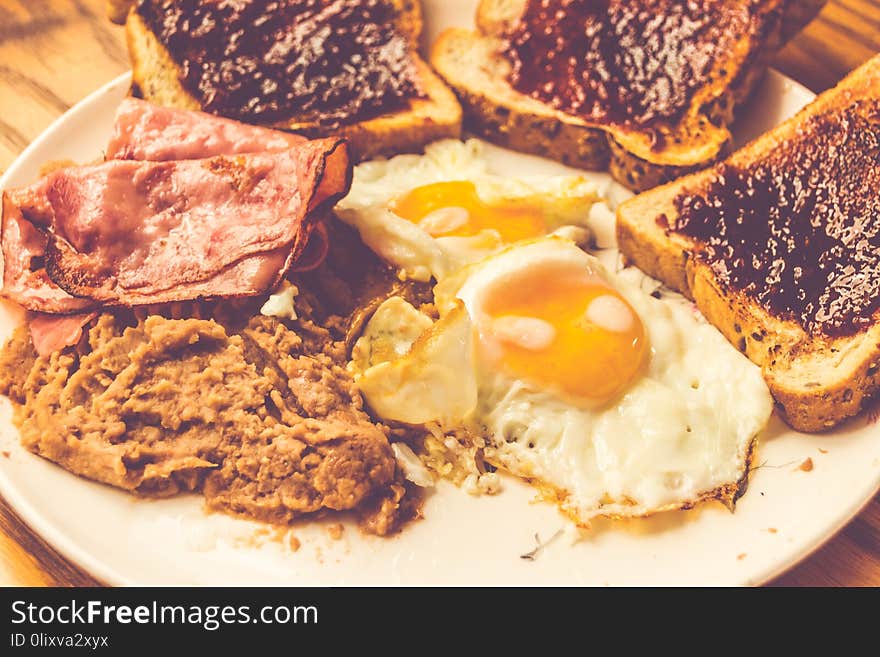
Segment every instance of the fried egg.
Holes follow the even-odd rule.
[[[365,354],[354,366],[358,384],[372,410],[383,419],[415,424],[436,423],[448,431],[462,430],[485,441],[485,458],[499,467],[530,482],[577,522],[584,525],[597,516],[640,516],[689,506],[713,497],[732,504],[746,478],[753,441],[771,417],[772,401],[759,369],[734,349],[683,300],[656,299],[644,287],[647,277],[632,268],[612,273],[595,258],[565,239],[549,237],[512,245],[446,278],[434,289],[440,318],[419,335],[394,330],[388,316],[398,315],[405,301],[392,300],[368,323],[355,351]]]
[[[438,280],[511,244],[557,232],[579,243],[589,238],[588,224],[591,207],[599,200],[595,185],[581,176],[543,176],[512,179],[491,174],[480,141],[443,140],[428,146],[424,155],[401,155],[391,159],[363,163],[355,168],[351,192],[337,206],[336,213],[342,220],[356,228],[365,244],[384,259],[400,268],[403,276],[420,281]]]

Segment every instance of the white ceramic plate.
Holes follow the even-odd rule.
[[[569,533],[557,534],[567,523],[552,505],[534,502],[533,490],[509,477],[500,496],[476,498],[442,482],[425,504],[424,518],[393,538],[365,537],[349,525],[340,540],[331,540],[323,522],[296,527],[288,533],[270,531],[258,524],[203,512],[200,496],[187,496],[161,501],[143,500],[111,488],[83,480],[24,450],[19,444],[7,399],[0,404],[0,451],[10,455],[0,459],[0,492],[28,524],[65,556],[101,580],[111,584],[384,585],[412,584],[461,585],[734,585],[762,583],[802,559],[846,524],[872,497],[880,485],[880,438],[869,411],[830,435],[797,435],[775,418],[760,442],[758,463],[765,464],[752,473],[749,488],[733,515],[719,505],[620,523],[602,522],[576,543]],[[62,159],[88,161],[98,157],[110,134],[114,110],[128,87],[128,75],[103,87],[65,114],[28,148],[0,180],[0,189],[32,182],[44,161]],[[735,131],[740,143],[778,124],[808,102],[813,94],[779,74],[769,74]],[[474,1],[425,2],[428,40],[446,25],[471,23]],[[491,147],[490,159],[497,170],[518,174],[565,171],[564,166]],[[20,317],[9,310],[0,312],[0,339],[4,339]],[[543,541],[556,536],[532,561],[519,557],[535,548],[536,534]],[[808,456],[815,465],[810,473],[797,468]],[[289,546],[291,534],[302,544],[296,552]]]

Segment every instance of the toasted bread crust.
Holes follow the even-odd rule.
[[[608,169],[614,179],[635,192],[648,190],[685,175],[704,165],[678,166],[663,164],[658,164],[645,159],[629,151],[610,135],[604,134],[605,138],[609,147],[611,156]],[[729,151],[730,140],[729,138],[719,147],[717,152],[707,163],[713,162],[724,155]]]
[[[516,108],[497,105],[487,98],[458,88],[458,95],[466,117],[464,124],[468,130],[500,145],[519,151],[548,157],[574,167],[597,170],[606,169],[610,159],[608,141],[602,131],[583,126],[563,123],[551,117],[534,115]]]
[[[760,367],[780,411],[788,424],[802,432],[821,432],[832,428],[844,420],[857,414],[880,388],[880,324],[853,338],[831,338],[807,335],[796,323],[772,316],[745,295],[723,288],[705,264],[691,261],[688,266],[689,287],[701,312],[735,346]],[[816,368],[811,360],[820,359],[819,372],[806,373]]]
[[[408,109],[383,115],[343,126],[332,131],[333,135],[343,136],[348,138],[353,161],[357,162],[380,156],[404,152],[419,152],[426,144],[438,139],[460,137],[462,117],[461,108],[455,96],[425,62],[412,52],[419,84],[426,97],[412,100]],[[130,11],[126,20],[126,34],[133,72],[133,92],[157,104],[188,109],[200,109],[200,103],[179,83],[178,66],[169,53],[136,12]],[[422,27],[421,6],[416,0],[395,0],[401,19],[400,27],[413,43],[417,43]],[[268,124],[268,127],[299,133],[310,137],[327,136],[329,131],[312,122],[304,122],[293,120]]]
[[[856,414],[880,388],[880,317],[865,331],[850,337],[832,337],[808,334],[798,323],[774,316],[745,294],[727,288],[718,281],[709,266],[690,256],[697,245],[687,237],[667,231],[662,216],[671,224],[677,217],[673,199],[686,190],[699,191],[712,178],[711,170],[691,175],[640,195],[622,204],[617,212],[617,235],[620,249],[629,262],[694,300],[703,314],[733,344],[760,366],[770,389],[788,423],[798,430],[811,432],[827,430]],[[784,147],[806,120],[819,113],[845,108],[856,99],[880,96],[880,59],[878,55],[851,74],[835,88],[823,94],[794,117],[732,155],[728,161],[741,167],[761,160],[764,154]]]
[[[500,53],[503,44],[500,37],[516,22],[527,0],[481,0],[476,17],[478,32],[453,28],[440,35],[432,50],[431,63],[458,95],[463,105],[467,127],[490,140],[515,149],[548,157],[582,168],[602,170],[609,169],[616,180],[636,191],[643,191],[711,164],[729,153],[732,138],[728,126],[733,120],[735,110],[747,97],[765,70],[766,56],[781,45],[782,22],[772,22],[767,34],[761,35],[758,53],[745,40],[734,48],[729,61],[718,65],[714,83],[696,94],[686,115],[674,129],[664,136],[665,146],[658,151],[653,148],[652,136],[645,131],[617,126],[591,125],[577,117],[559,112],[515,91],[506,82],[509,64]],[[825,0],[810,0],[814,15]],[[776,6],[781,0],[767,0],[768,6]],[[803,20],[807,13],[802,9],[798,19]]]

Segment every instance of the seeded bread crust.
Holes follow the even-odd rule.
[[[455,96],[423,60],[413,50],[412,55],[416,67],[419,86],[426,98],[412,100],[408,109],[343,126],[329,133],[335,136],[342,136],[348,138],[353,161],[360,161],[403,152],[419,152],[427,143],[444,138],[460,137],[462,117],[461,108]],[[136,12],[129,11],[126,18],[126,34],[133,72],[133,93],[161,105],[191,109],[200,109],[200,102],[183,88],[179,80],[179,67],[167,50]],[[415,47],[422,31],[421,4],[415,0],[393,0],[399,11],[401,29]],[[267,124],[271,127],[303,134],[310,137],[327,136],[329,132],[313,122],[299,121],[295,118],[284,122]]]
[[[699,245],[682,235],[667,232],[661,214],[672,224],[677,220],[674,199],[685,190],[700,192],[710,180],[713,173],[709,170],[691,175],[640,195],[622,204],[617,211],[617,235],[620,249],[628,261],[665,284],[693,299],[705,317],[722,332],[728,340],[759,366],[778,405],[788,423],[798,430],[812,432],[827,430],[858,413],[880,388],[880,313],[868,329],[854,336],[837,338],[809,334],[797,323],[774,316],[747,295],[727,288],[718,281],[709,267],[690,255]],[[880,58],[879,54],[844,79],[837,87],[824,93],[796,116],[732,155],[727,161],[736,166],[747,166],[762,159],[769,152],[784,148],[808,118],[818,114],[844,108],[859,98],[880,98]]]
[[[818,12],[826,0],[765,0],[769,7],[787,3],[797,6],[797,12],[789,16],[769,34],[762,35],[759,53],[753,53],[751,45],[744,40],[732,50],[730,60],[717,65],[713,83],[698,92],[681,123],[666,134],[662,151],[652,149],[652,138],[646,131],[590,124],[578,117],[557,111],[547,105],[517,92],[507,82],[511,64],[500,53],[503,46],[502,37],[522,14],[526,0],[481,0],[476,17],[477,31],[453,28],[442,33],[432,48],[431,63],[458,95],[464,110],[466,128],[492,141],[514,149],[551,158],[576,167],[597,170],[609,169],[616,180],[636,191],[646,190],[712,163],[730,153],[731,135],[728,127],[733,121],[735,110],[747,98],[765,70],[766,57],[783,44],[783,34],[789,34]]]

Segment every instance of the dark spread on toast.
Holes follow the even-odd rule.
[[[733,45],[738,39],[759,29],[764,15],[750,0],[734,3],[711,0],[529,0],[525,11],[507,35],[506,55],[513,65],[509,81],[516,90],[565,112],[599,124],[635,126],[648,129],[655,137],[655,147],[660,148],[658,126],[674,126],[682,118],[697,91],[711,83],[716,63],[730,58]]]
[[[140,0],[136,10],[178,64],[180,83],[208,112],[236,119],[266,123],[292,119],[334,127],[405,108],[410,99],[421,96],[407,38],[397,27],[397,11],[388,0],[296,0],[212,2],[193,0]]]
[[[718,165],[710,184],[698,193],[682,193],[674,200],[678,216],[671,229],[693,238],[701,244],[696,256],[707,262],[720,283],[744,292],[777,316],[797,321],[807,332],[832,336],[853,335],[872,323],[880,304],[880,105],[880,100],[854,102],[842,111],[822,114],[808,119],[791,139],[758,163],[742,168],[728,164]]]

